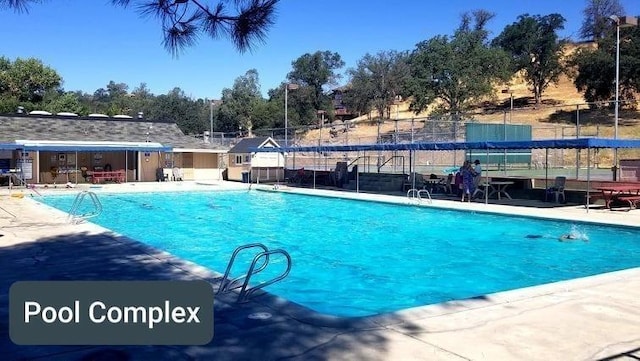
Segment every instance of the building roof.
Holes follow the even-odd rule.
[[[201,139],[185,135],[175,123],[154,121],[145,119],[103,118],[90,118],[22,115],[0,116],[0,143],[9,143],[25,139],[37,141],[71,141],[94,142],[149,142],[160,143],[165,146],[176,148],[203,149],[214,149],[215,145],[206,143]]]
[[[261,148],[267,141],[271,141],[274,147],[280,147],[271,137],[255,137],[253,138],[244,138],[228,151],[228,153],[249,153],[253,152],[255,148]]]

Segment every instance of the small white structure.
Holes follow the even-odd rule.
[[[271,137],[258,137],[256,138],[245,138],[228,151],[229,158],[228,173],[227,178],[232,181],[253,182],[271,182],[284,179],[284,154],[280,152],[252,152],[251,149],[270,147],[280,147]]]
[[[30,112],[29,111],[29,115],[44,115],[49,116],[53,114],[51,113],[46,111],[40,110],[35,110]]]

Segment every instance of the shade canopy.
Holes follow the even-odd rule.
[[[250,152],[338,152],[361,151],[384,151],[407,150],[445,151],[462,150],[488,150],[495,149],[504,150],[543,149],[572,149],[605,148],[611,149],[620,148],[640,148],[640,139],[619,139],[597,138],[578,138],[574,139],[555,139],[539,140],[517,141],[495,141],[473,142],[426,142],[391,144],[334,145],[294,147],[250,148]]]

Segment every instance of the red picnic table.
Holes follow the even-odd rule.
[[[635,203],[640,201],[640,184],[622,184],[618,185],[612,185],[597,187],[593,188],[602,192],[602,195],[605,202],[605,208],[611,209],[610,205],[612,201],[616,200],[625,201],[629,203],[630,208],[635,208]]]
[[[124,182],[125,178],[125,170],[117,170],[115,171],[94,171],[91,175],[93,183],[100,183],[103,181],[113,181],[119,183]]]

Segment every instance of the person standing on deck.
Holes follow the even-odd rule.
[[[465,201],[465,195],[466,193],[469,203],[471,200],[471,196],[475,190],[475,172],[470,163],[467,159],[464,163],[461,169],[462,179],[462,196],[461,201]]]

